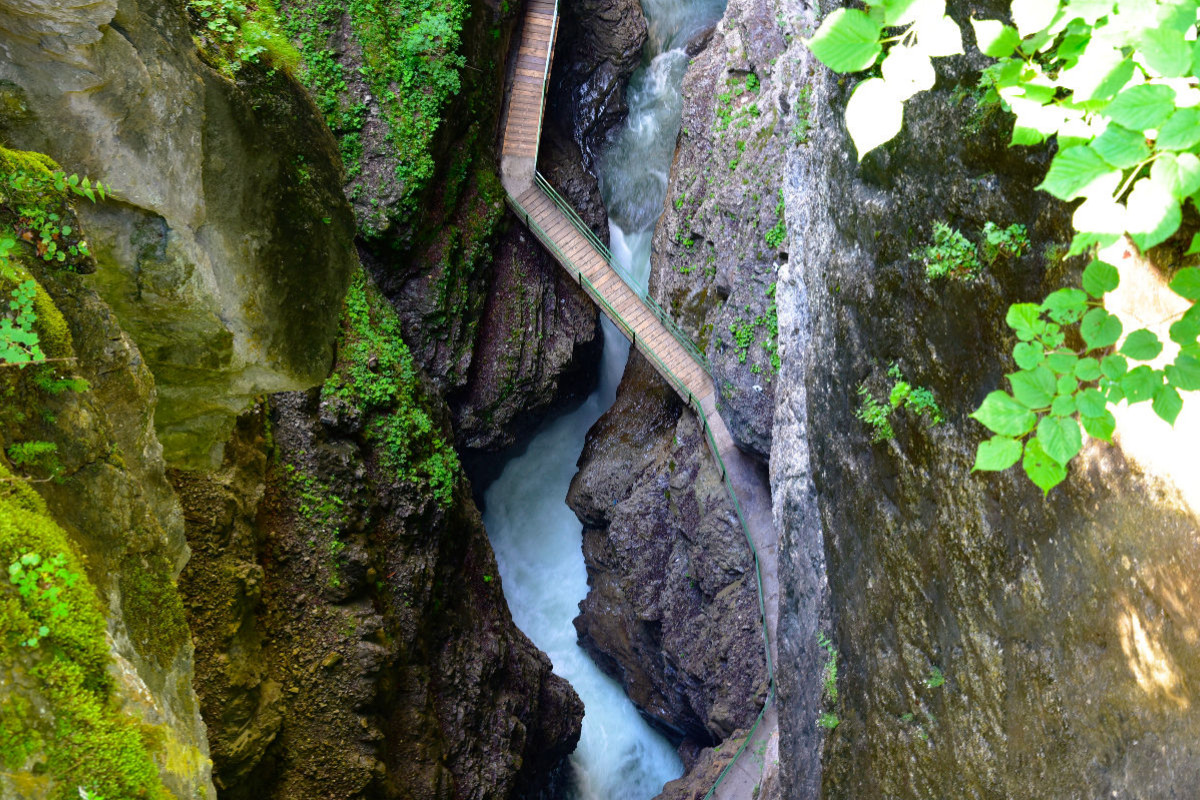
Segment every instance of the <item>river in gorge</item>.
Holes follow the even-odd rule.
[[[570,681],[586,705],[581,740],[573,758],[572,800],[648,800],[659,793],[664,783],[682,775],[683,766],[670,743],[647,724],[616,682],[604,674],[578,645],[573,620],[588,589],[582,550],[582,525],[564,501],[588,430],[613,402],[630,346],[607,318],[603,322],[604,344],[597,389],[578,408],[545,422],[522,451],[510,460],[484,493],[484,521],[496,555],[505,595],[516,624],[552,659],[555,672]],[[689,60],[683,48],[690,39],[714,23],[723,11],[724,0],[642,0],[650,32],[642,65],[631,78],[627,91],[629,114],[604,151],[598,177],[610,221],[610,237],[614,257],[644,293],[650,270],[650,246],[654,225],[663,208],[682,109],[680,86]]]

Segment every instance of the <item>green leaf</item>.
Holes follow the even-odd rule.
[[[1180,296],[1193,301],[1200,301],[1200,268],[1190,267],[1179,270],[1169,284],[1169,288],[1175,293]]]
[[[1007,436],[1021,436],[1033,429],[1037,419],[1036,415],[1005,392],[997,390],[989,393],[978,410],[970,415],[995,433]]]
[[[1120,386],[1127,401],[1132,404],[1151,399],[1163,381],[1163,374],[1147,366],[1143,365],[1131,370],[1120,379]]]
[[[1144,131],[1157,128],[1163,124],[1175,110],[1175,91],[1167,86],[1159,84],[1143,84],[1125,89],[1118,94],[1101,113],[1127,129],[1139,131]]]
[[[1126,222],[1128,231],[1136,245],[1144,251],[1166,240],[1177,230],[1182,220],[1180,204],[1165,187],[1149,178],[1142,178],[1135,183],[1127,201],[1128,211]]]
[[[1166,367],[1164,371],[1169,384],[1185,391],[1193,391],[1200,390],[1200,358],[1182,353],[1176,359],[1175,363]]]
[[[1122,169],[1132,167],[1148,157],[1150,153],[1144,134],[1127,129],[1114,123],[1110,123],[1102,134],[1091,145],[1103,159],[1114,166]]]
[[[1068,418],[1048,416],[1043,418],[1038,425],[1036,438],[1040,443],[1045,453],[1060,464],[1065,465],[1082,449],[1082,437],[1079,425],[1073,418]]]
[[[1195,343],[1200,335],[1200,314],[1189,315],[1185,314],[1183,318],[1170,325],[1169,334],[1171,340],[1183,346]],[[1192,308],[1200,308],[1199,304]]]
[[[1063,149],[1055,156],[1045,179],[1038,188],[1048,192],[1061,200],[1068,201],[1087,194],[1090,187],[1116,173],[1120,174],[1093,149],[1088,146],[1076,146]]]
[[[1056,291],[1047,296],[1042,305],[1042,309],[1048,312],[1051,319],[1061,324],[1073,324],[1081,318],[1087,309],[1087,296],[1083,290],[1069,288],[1065,288]]]
[[[1031,409],[1045,408],[1050,405],[1056,394],[1056,379],[1054,373],[1047,367],[1043,365],[1031,370],[1025,370],[1007,375],[1012,387],[1012,394],[1019,403]]]
[[[1041,310],[1039,305],[1030,303],[1011,304],[1006,314],[1006,324],[1016,332],[1020,338],[1027,341],[1035,338],[1042,328],[1042,323],[1040,319]]]
[[[1167,385],[1163,385],[1156,390],[1152,404],[1153,411],[1162,419],[1173,427],[1174,423],[1182,409],[1182,398],[1174,387]]]
[[[930,57],[945,57],[964,53],[961,30],[951,17],[941,14],[932,14],[918,19],[916,23],[917,39],[917,48]],[[944,1],[937,4],[944,12]]]
[[[1163,346],[1156,335],[1147,329],[1139,329],[1129,334],[1119,350],[1122,354],[1132,359],[1140,361],[1150,361],[1157,357],[1162,352]]]
[[[1084,429],[1090,436],[1110,442],[1115,429],[1116,422],[1115,417],[1106,408],[1102,414],[1094,416],[1082,416],[1081,419]]]
[[[1056,0],[1012,0],[1011,7],[1012,18],[1022,38],[1032,35],[1048,27],[1056,15],[1059,4]]]
[[[1082,284],[1085,291],[1093,297],[1099,299],[1106,293],[1115,290],[1119,284],[1119,272],[1115,267],[1099,260],[1093,260],[1085,269],[1082,276]]]
[[[1190,153],[1181,153],[1177,155],[1164,152],[1151,166],[1150,180],[1164,188],[1175,199],[1181,201],[1200,190],[1200,159]]]
[[[1101,375],[1100,365],[1097,359],[1089,357],[1078,359],[1074,367],[1074,374],[1079,380],[1086,381],[1097,380]]]
[[[1021,456],[1023,449],[1022,443],[1014,438],[996,436],[982,442],[978,445],[976,458],[972,471],[1003,471],[1017,463]]]
[[[1078,388],[1078,382],[1073,375],[1065,374],[1057,378],[1056,385],[1056,392],[1061,395],[1073,394]]]
[[[1072,101],[1078,103],[1109,100],[1129,82],[1135,72],[1135,65],[1131,59],[1123,57],[1121,52],[1099,40],[1093,39],[1085,53],[1074,66],[1062,73],[1060,83],[1073,92]]]
[[[1101,370],[1104,376],[1112,380],[1118,380],[1126,374],[1128,367],[1127,360],[1122,356],[1114,354],[1103,358],[1101,362]]]
[[[845,121],[858,153],[859,162],[870,151],[894,138],[901,130],[903,122],[903,104],[894,91],[882,78],[871,78],[859,84],[848,102],[845,114]]]
[[[1179,108],[1160,129],[1158,138],[1155,143],[1156,148],[1160,150],[1172,150],[1177,151],[1190,149],[1200,142],[1200,107]]]
[[[883,24],[887,26],[894,26],[907,23],[902,22],[910,8],[914,4],[915,0],[882,0],[877,5],[873,3],[872,8],[873,12],[878,7],[883,13]]]
[[[1096,308],[1089,311],[1083,317],[1080,332],[1089,350],[1108,347],[1114,344],[1120,337],[1123,329],[1120,320],[1103,309]]]
[[[1050,412],[1052,416],[1060,417],[1073,416],[1076,412],[1076,403],[1074,397],[1070,395],[1059,395],[1054,400],[1051,406]]]
[[[1141,36],[1141,48],[1137,51],[1145,65],[1154,71],[1167,78],[1181,77],[1187,74],[1192,64],[1191,44],[1185,41],[1183,33],[1164,27],[1143,29]],[[1192,22],[1195,23],[1195,12],[1192,8]]]
[[[1020,368],[1027,370],[1031,370],[1038,366],[1042,361],[1044,357],[1044,350],[1041,344],[1034,342],[1019,342],[1014,348],[1013,353],[1014,359]]]
[[[827,17],[808,44],[814,55],[834,72],[857,72],[872,66],[882,49],[879,40],[882,28],[865,13],[858,9],[837,9]]]
[[[1058,351],[1048,355],[1045,361],[1046,365],[1058,375],[1063,375],[1072,373],[1079,358],[1073,352]]]
[[[1047,455],[1039,439],[1035,437],[1026,444],[1024,458],[1022,464],[1024,470],[1029,479],[1045,493],[1065,479],[1067,474],[1066,468]]]
[[[889,53],[882,63],[881,70],[884,80],[898,101],[903,101],[918,93],[932,88],[936,80],[936,75],[929,56],[913,48],[904,46],[895,46]]]
[[[1082,391],[1075,397],[1076,407],[1080,414],[1086,417],[1099,417],[1104,413],[1107,403],[1102,393],[1095,389],[1090,388]]]
[[[971,23],[974,29],[978,47],[985,55],[995,58],[1004,58],[1011,55],[1019,44],[1021,38],[1017,30],[996,20],[976,20],[972,18]]]

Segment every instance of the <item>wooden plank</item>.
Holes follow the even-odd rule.
[[[554,26],[550,20],[540,18],[533,15],[525,15],[526,31],[544,29],[547,33],[551,32]]]
[[[542,78],[540,74],[536,78],[525,75],[514,75],[514,81],[520,82],[524,84],[540,87],[543,85]]]
[[[516,70],[516,75],[521,76],[535,78],[538,82],[542,81],[544,74],[540,69],[535,70],[526,69],[518,67]]]

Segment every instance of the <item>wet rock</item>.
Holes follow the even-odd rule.
[[[584,165],[592,172],[610,130],[623,119],[627,111],[624,96],[624,86],[639,62],[648,30],[638,0],[565,0],[560,6],[561,21],[556,50],[558,55],[551,78],[548,114],[562,131],[567,131],[582,153]]]
[[[731,504],[696,421],[640,355],[632,358],[614,404],[591,431],[567,500],[584,524],[584,553],[590,590],[575,621],[581,644],[605,671],[617,678],[640,710],[672,739],[710,746],[752,723],[766,691],[765,662],[752,558]]]

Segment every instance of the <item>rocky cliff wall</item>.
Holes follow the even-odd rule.
[[[188,536],[196,555],[180,580],[202,655],[197,684],[212,741],[216,780],[223,797],[522,797],[543,789],[578,738],[583,707],[566,682],[551,673],[549,661],[511,622],[487,538],[454,455],[446,451],[448,412],[399,355],[398,323],[383,298],[360,282],[353,290],[336,372],[321,393],[276,395],[269,410],[244,419],[223,471],[210,475],[174,473],[189,523]],[[405,383],[404,399],[376,404],[365,387],[395,380]],[[417,472],[397,471],[395,440],[406,435],[409,458],[430,466]],[[440,452],[447,456],[440,474],[428,457]],[[214,606],[212,596],[231,599]]]
[[[0,260],[0,289],[9,301],[15,285],[35,281],[34,324],[47,364],[0,369],[0,559],[6,575],[0,599],[0,796],[36,799],[78,797],[80,788],[110,797],[213,798],[207,738],[192,687],[193,647],[173,580],[188,556],[180,507],[165,478],[161,447],[154,432],[155,382],[138,347],[81,273],[95,266],[85,256],[52,262],[36,257],[35,240],[11,242],[10,232],[29,224],[14,214],[18,199],[24,214],[57,215],[63,244],[89,237],[62,193],[17,190],[15,180],[26,186],[52,186],[55,163],[36,155],[0,149],[0,171],[6,178],[0,203],[0,225],[13,250]]]
[[[4,99],[0,130],[11,144],[48,153],[70,170],[110,186],[113,200],[80,209],[101,268],[91,280],[143,352],[160,392],[156,422],[168,461],[196,467],[216,463],[235,417],[260,393],[309,387],[323,379],[331,360],[337,308],[354,263],[352,216],[341,194],[336,146],[311,102],[285,71],[249,64],[233,80],[204,63],[198,55],[183,4],[130,0],[67,4],[42,0],[0,3],[0,29],[7,44],[0,68]]]
[[[813,110],[808,144],[791,153],[786,192],[793,255],[778,282],[783,392],[777,399],[772,467],[783,546],[781,578],[788,589],[781,626],[781,752],[786,796],[1171,797],[1195,781],[1196,707],[1190,688],[1198,676],[1192,622],[1179,601],[1193,590],[1197,524],[1174,490],[1130,463],[1119,448],[1090,443],[1068,481],[1045,499],[1021,474],[970,475],[976,444],[985,433],[968,415],[1003,380],[1013,339],[1003,320],[1009,303],[1035,300],[1076,277],[1079,263],[1059,260],[1070,237],[1070,210],[1034,189],[1047,165],[1046,149],[1007,148],[1006,119],[976,103],[977,61],[964,57],[941,62],[936,89],[909,102],[901,136],[858,164],[841,118],[854,78],[837,78],[801,54]],[[943,220],[976,241],[985,222],[1026,225],[1034,246],[1021,258],[996,260],[974,283],[929,282],[911,252],[927,243],[933,222]],[[891,383],[885,372],[894,362],[908,381],[931,389],[946,419],[935,427],[902,412],[894,415],[894,436],[876,442],[857,415],[860,385],[877,392]],[[821,702],[822,661],[815,635],[822,559],[828,564],[830,629],[837,651],[838,700]],[[968,16],[996,17],[1002,4],[949,3],[950,12],[969,34]],[[820,709],[837,715],[840,724],[827,734],[815,724]],[[824,739],[823,776],[813,762]]]

